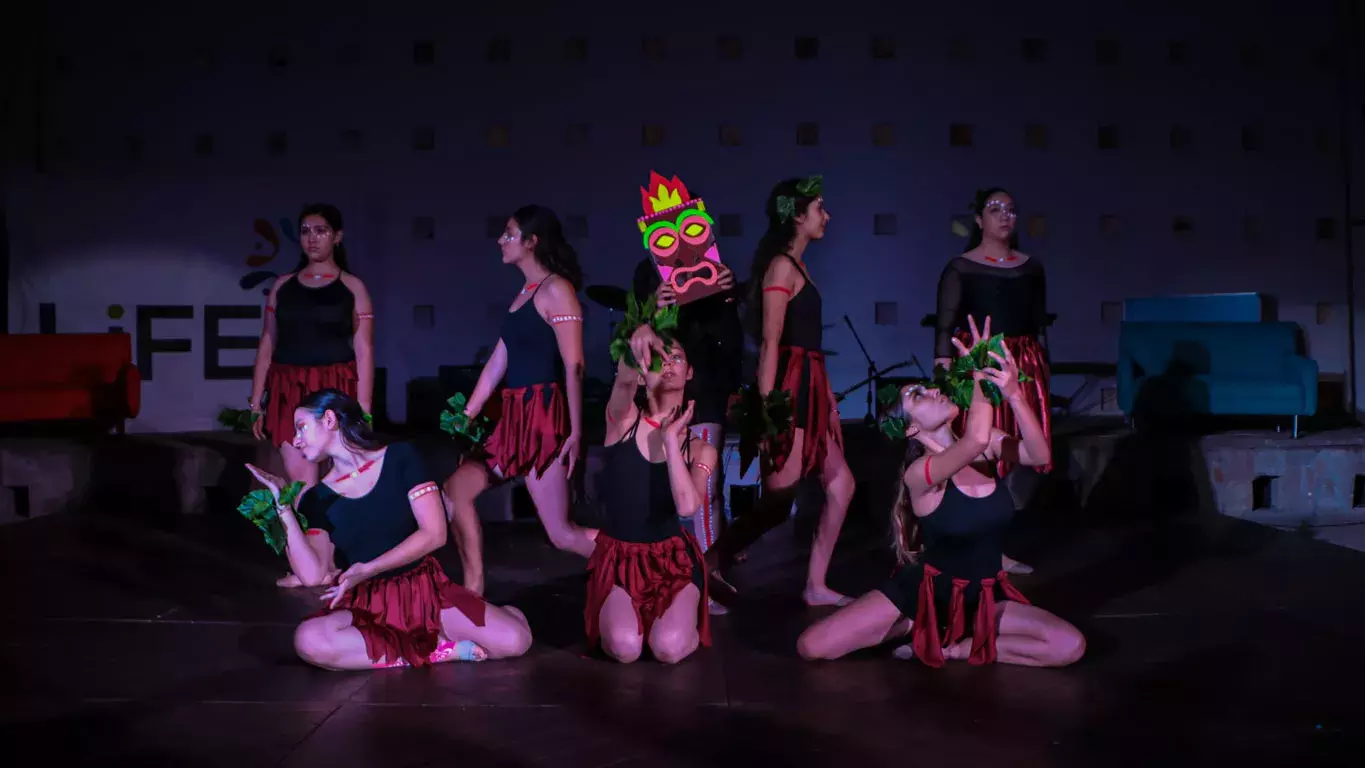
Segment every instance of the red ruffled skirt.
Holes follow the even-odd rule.
[[[823,351],[783,345],[779,351],[779,369],[776,388],[790,393],[794,410],[791,427],[768,442],[766,464],[773,473],[780,472],[790,457],[794,443],[796,429],[804,430],[800,477],[821,472],[831,442],[842,451],[843,447],[841,427],[835,417],[835,402],[831,386],[828,379]]]
[[[272,363],[269,368],[266,383],[268,399],[264,415],[266,432],[274,445],[292,444],[296,432],[294,412],[304,397],[315,391],[328,388],[335,388],[352,397],[356,396],[358,384],[358,371],[356,361],[352,361],[319,366],[306,366]]]
[[[1044,434],[1051,444],[1052,428],[1050,409],[1050,373],[1045,352],[1035,336],[1013,336],[1003,338],[1003,343],[1009,351],[1020,371],[1033,379],[1029,382],[1021,382],[1020,387],[1025,400],[1038,417]],[[994,411],[994,425],[1006,434],[1016,438],[1020,437],[1013,410],[1007,405],[1003,405]],[[997,465],[998,476],[1002,477],[1014,466],[1002,460]],[[965,428],[965,408],[954,424],[959,435]],[[970,333],[961,331],[956,336],[963,344],[969,346],[971,342]],[[1046,473],[1051,471],[1053,465],[1050,461],[1047,465],[1036,467],[1038,471]]]
[[[647,638],[655,621],[665,613],[679,593],[699,576],[702,592],[698,605],[698,629],[701,644],[709,647],[711,642],[709,630],[708,593],[703,555],[692,533],[683,531],[681,535],[650,543],[625,542],[599,532],[595,548],[587,566],[589,575],[585,608],[585,630],[589,646],[596,646],[600,640],[600,615],[602,607],[614,586],[619,586],[629,594],[636,610],[641,635]]]
[[[967,612],[966,605],[966,591],[971,583],[968,579],[953,578],[946,623],[940,624],[935,596],[935,579],[943,574],[932,565],[924,564],[911,633],[912,644],[916,657],[930,667],[939,668],[945,664],[941,649],[961,641],[966,635]],[[995,589],[998,585],[1006,598],[1026,605],[1030,603],[1010,581],[1007,573],[1002,569],[995,578],[980,579],[980,593],[972,623],[972,649],[967,662],[972,665],[981,665],[995,662],[997,657],[996,644],[997,635]]]
[[[363,636],[368,657],[377,664],[383,661],[391,664],[400,658],[415,667],[428,666],[430,656],[435,652],[442,632],[441,611],[455,607],[476,626],[485,626],[486,603],[483,598],[451,581],[433,556],[427,555],[415,568],[389,577],[382,576],[362,582],[343,596],[336,609],[325,610],[316,615],[325,615],[333,610],[349,610],[352,614],[352,624]]]
[[[571,430],[567,401],[562,388],[558,383],[547,383],[512,389],[502,389],[494,428],[481,447],[481,458],[504,479],[542,473],[556,460]]]

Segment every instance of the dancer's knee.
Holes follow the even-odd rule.
[[[1086,641],[1084,635],[1076,628],[1069,624],[1048,631],[1049,662],[1053,666],[1065,666],[1073,664],[1079,661],[1084,657],[1086,650]]]
[[[631,663],[639,659],[643,649],[643,637],[633,628],[604,628],[601,639],[603,650],[611,657],[623,663]]]
[[[681,630],[657,630],[652,633],[649,644],[652,653],[657,660],[666,664],[675,664],[680,662],[695,651],[699,643],[699,637],[696,628],[688,628]]]
[[[799,637],[797,641],[797,653],[803,660],[810,661],[832,658],[829,645],[825,638],[827,634],[819,624],[806,629]]]
[[[338,653],[334,643],[336,632],[329,624],[325,616],[305,621],[296,628],[294,635],[294,647],[297,654],[302,660],[312,665],[328,669],[335,669]]]

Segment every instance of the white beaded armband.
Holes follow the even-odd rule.
[[[713,470],[711,466],[703,462],[697,462],[693,465],[708,475],[712,473]]]
[[[356,313],[356,319],[359,320],[373,319],[376,315],[372,312],[368,312],[364,313]]]
[[[408,497],[410,501],[415,501],[421,497],[440,490],[436,483],[432,482],[428,482],[414,488],[408,492]]]
[[[559,324],[567,322],[582,322],[582,317],[579,315],[555,315],[550,318],[549,322],[552,324]]]

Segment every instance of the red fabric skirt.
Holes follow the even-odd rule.
[[[779,352],[779,359],[786,362],[779,372],[775,388],[790,393],[794,410],[791,427],[783,434],[772,439],[767,446],[768,462],[772,473],[780,472],[790,457],[794,443],[796,429],[804,430],[800,478],[822,471],[830,443],[843,450],[841,427],[836,417],[834,396],[828,379],[823,351],[785,345]]]
[[[946,622],[940,626],[935,599],[934,579],[943,575],[937,568],[925,563],[911,632],[912,646],[917,658],[930,667],[939,668],[945,664],[941,649],[961,641],[966,635],[967,614],[965,592],[970,583],[967,579],[953,578]],[[1026,605],[1030,603],[1010,581],[1006,572],[1002,570],[993,578],[980,579],[981,590],[973,619],[972,648],[967,662],[972,665],[981,665],[995,662],[997,657],[996,642],[997,635],[995,587],[999,585],[1006,598]]]
[[[585,631],[590,647],[600,642],[600,615],[602,607],[614,586],[619,586],[629,594],[636,611],[641,635],[647,639],[654,622],[665,613],[679,593],[688,585],[694,583],[694,572],[700,569],[702,592],[698,605],[698,628],[701,644],[710,647],[708,592],[703,556],[695,537],[684,530],[681,535],[657,542],[646,543],[624,542],[600,532],[587,566],[589,575],[585,608]]]
[[[1045,353],[1036,337],[1027,336],[1004,337],[1003,343],[1013,357],[1020,371],[1032,378],[1032,382],[1021,382],[1020,387],[1024,398],[1039,419],[1045,437],[1051,444],[1052,428],[1050,409],[1050,371]],[[994,410],[994,425],[1006,434],[1016,438],[1020,437],[1012,407],[1003,404]],[[962,410],[954,425],[959,435],[965,428],[966,408]],[[997,465],[998,476],[1003,477],[1014,466],[1002,460]],[[956,337],[965,345],[971,345],[970,333],[960,332]],[[1049,473],[1053,466],[1051,460],[1047,465],[1036,467],[1039,472]]]
[[[363,636],[368,657],[376,664],[382,660],[391,663],[401,657],[414,667],[427,666],[432,653],[436,650],[442,631],[441,610],[456,608],[476,626],[484,626],[487,606],[483,598],[451,581],[433,556],[427,555],[415,568],[392,576],[382,576],[362,582],[343,596],[336,609],[324,610],[315,615],[325,615],[334,611],[346,610],[352,613],[352,624]]]
[[[559,383],[545,383],[521,388],[501,390],[499,407],[494,428],[481,447],[481,458],[504,479],[542,473],[556,460],[571,429],[567,400]]]
[[[358,371],[356,361],[318,366],[304,366],[273,363],[269,367],[266,384],[268,399],[264,415],[266,431],[274,445],[292,444],[296,432],[294,412],[304,397],[315,391],[328,388],[334,388],[352,397],[356,396],[358,384]]]

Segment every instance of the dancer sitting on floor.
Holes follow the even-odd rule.
[[[636,371],[622,358],[606,411],[605,465],[601,477],[605,521],[588,564],[589,577],[584,617],[589,646],[600,643],[605,653],[624,663],[636,661],[646,644],[658,661],[677,664],[703,644],[710,645],[706,577],[699,543],[678,518],[689,518],[697,512],[719,455],[714,446],[688,432],[695,404],[683,401],[683,391],[693,373],[681,344],[668,347],[644,325],[632,339],[637,359],[650,359],[640,346],[642,340],[662,362],[659,372]],[[635,404],[635,393],[641,384],[646,387],[647,403],[644,411]]]
[[[415,448],[407,443],[382,444],[371,431],[356,400],[339,391],[328,389],[308,394],[296,409],[294,446],[312,463],[331,459],[331,472],[300,497],[298,514],[312,527],[305,532],[294,510],[285,504],[277,509],[287,537],[286,554],[292,569],[305,586],[331,585],[323,596],[328,608],[298,626],[294,638],[296,652],[306,661],[322,668],[337,670],[419,666],[447,661],[514,657],[524,654],[533,642],[529,625],[518,608],[495,606],[449,580],[432,553],[446,543],[447,527],[438,487]],[[248,468],[278,500],[285,481],[249,464]]]
[[[885,417],[910,440],[893,513],[894,543],[900,568],[884,585],[809,627],[798,639],[798,653],[805,659],[831,659],[910,634],[910,647],[897,650],[897,657],[916,657],[931,667],[941,667],[945,658],[977,665],[996,662],[1035,666],[1064,666],[1078,661],[1084,653],[1085,639],[1072,624],[1031,604],[1011,583],[1001,564],[1002,537],[1015,511],[1010,495],[993,470],[999,460],[1033,467],[1050,462],[1050,445],[1019,387],[1017,367],[1007,347],[1004,357],[990,353],[1000,367],[977,371],[963,436],[956,436],[950,428],[960,409],[939,390],[907,384]],[[995,384],[1013,414],[1023,439],[1017,439],[992,426],[993,406],[982,390],[983,381]],[[985,337],[969,317],[973,344]],[[952,340],[960,355],[968,350],[957,338]],[[917,535],[922,527],[925,546],[918,551]]]

